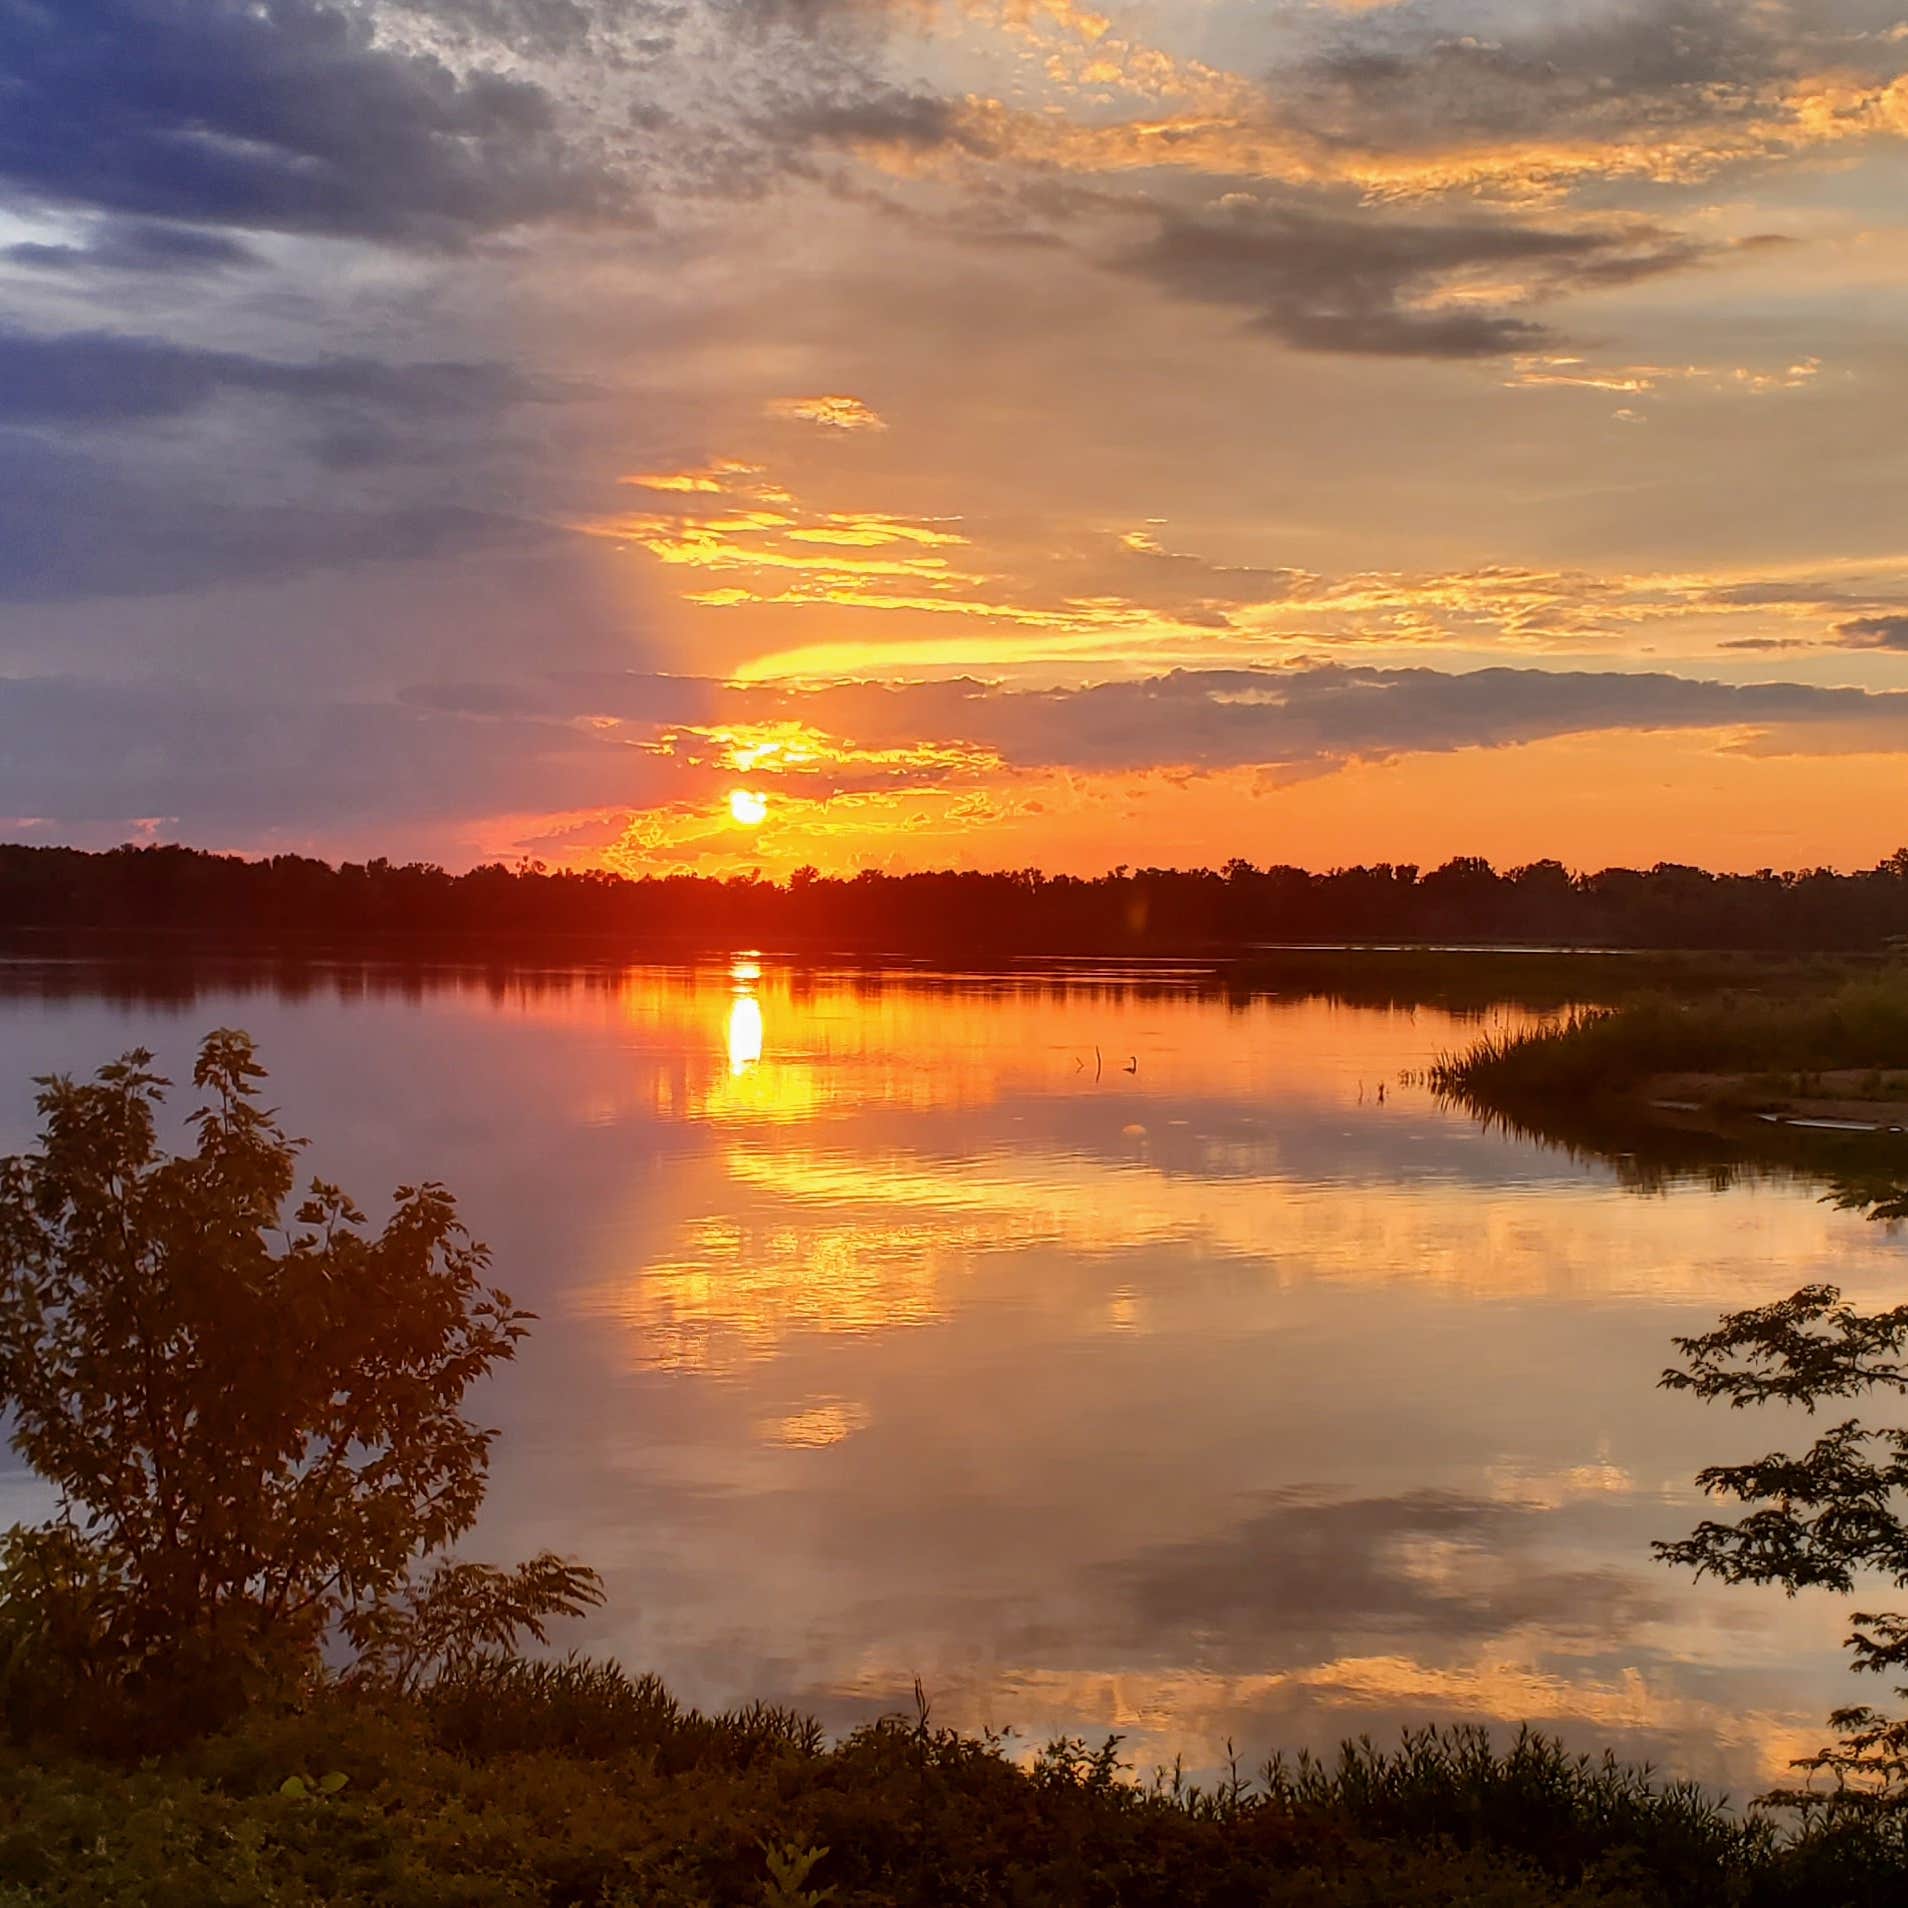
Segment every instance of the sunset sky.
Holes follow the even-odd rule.
[[[825,0],[0,0],[0,837],[98,846],[139,838],[242,850],[706,870],[1368,860],[1866,864],[1908,839],[1908,6],[1883,0]]]

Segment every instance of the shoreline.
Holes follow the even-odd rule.
[[[1723,1124],[1752,1121],[1803,1129],[1889,1134],[1908,1133],[1908,1070],[1852,1067],[1794,1076],[1794,1086],[1785,1088],[1771,1075],[1742,1072],[1675,1073],[1649,1076],[1633,1096],[1651,1110],[1706,1115]],[[1856,1089],[1879,1078],[1881,1092],[1863,1092]]]

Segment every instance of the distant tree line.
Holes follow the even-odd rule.
[[[408,939],[520,943],[586,937],[632,948],[736,947],[928,954],[963,952],[1190,953],[1290,942],[1434,942],[1799,951],[1875,949],[1908,936],[1908,848],[1869,869],[1718,874],[1675,863],[1577,873],[1550,859],[1500,872],[1480,857],[1457,857],[1430,871],[1390,862],[1320,871],[1234,859],[1218,869],[1119,868],[1091,879],[1026,870],[826,876],[801,868],[786,882],[677,873],[645,876],[488,864],[458,875],[427,863],[330,863],[296,854],[251,859],[162,844],[101,851],[0,844],[0,931],[48,931],[76,937],[161,936],[210,945],[352,944]]]

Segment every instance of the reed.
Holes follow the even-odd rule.
[[[1680,1073],[1730,1075],[1777,1090],[1806,1095],[1814,1075],[1857,1068],[1876,1075],[1908,1066],[1908,976],[1892,971],[1813,992],[1772,995],[1733,990],[1689,999],[1656,992],[1611,1008],[1580,1008],[1532,1029],[1484,1032],[1459,1054],[1442,1056],[1429,1075],[1435,1089],[1475,1105],[1506,1110],[1567,1098],[1626,1093],[1653,1077]]]

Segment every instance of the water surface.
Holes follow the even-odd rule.
[[[0,1147],[31,1138],[29,1074],[90,1067],[140,1043],[183,1079],[197,1035],[220,1023],[250,1028],[312,1165],[377,1210],[395,1182],[437,1176],[457,1190],[507,1289],[542,1316],[517,1365],[472,1400],[503,1431],[476,1553],[504,1560],[550,1545],[602,1568],[610,1603],[565,1640],[661,1672],[685,1698],[718,1705],[758,1695],[808,1706],[836,1726],[905,1703],[918,1675],[943,1720],[1045,1733],[1122,1731],[1139,1763],[1320,1744],[1427,1720],[1534,1721],[1587,1747],[1611,1746],[1743,1791],[1819,1740],[1827,1709],[1853,1698],[1834,1600],[1694,1586],[1648,1556],[1700,1515],[1692,1473],[1807,1432],[1656,1390],[1671,1335],[1822,1278],[1873,1304],[1901,1297],[1903,1245],[1785,1175],[1633,1188],[1619,1171],[1480,1128],[1400,1078],[1473,1033],[1476,1019],[1303,1000],[1232,1004],[1169,978],[820,974],[744,959],[711,969],[425,974],[363,969],[157,977],[20,964],[0,971]],[[23,1515],[37,1493],[13,1470],[4,1507]]]

